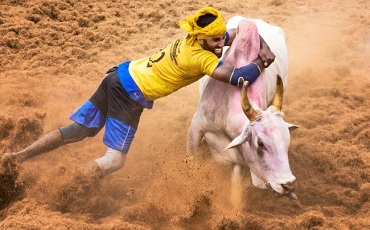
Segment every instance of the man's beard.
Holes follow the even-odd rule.
[[[219,58],[222,56],[222,52],[223,48],[221,47],[216,47],[212,49],[209,45],[207,41],[208,40],[204,40],[203,44],[201,45],[203,49],[209,51],[213,53]]]

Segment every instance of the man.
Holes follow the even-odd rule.
[[[89,163],[86,167],[86,171],[102,177],[123,167],[130,146],[138,126],[140,116],[144,108],[151,109],[155,99],[168,95],[177,90],[198,80],[206,75],[237,87],[243,85],[243,81],[249,81],[250,85],[258,77],[263,69],[268,67],[274,60],[275,56],[264,41],[258,34],[256,27],[251,27],[251,36],[256,41],[260,42],[261,49],[258,58],[248,65],[239,68],[235,68],[229,64],[219,60],[222,54],[223,46],[230,46],[236,35],[236,29],[226,31],[226,26],[219,11],[211,7],[206,7],[199,10],[193,15],[188,16],[186,20],[180,22],[180,26],[188,32],[188,36],[176,40],[155,54],[150,57],[123,63],[108,70],[107,75],[91,98],[69,117],[74,122],[67,126],[59,128],[50,132],[25,149],[15,153],[7,153],[2,156],[1,163],[2,167],[11,167],[35,156],[54,149],[62,145],[80,141],[87,137],[95,136],[105,124],[106,128],[103,139],[104,144],[108,147],[104,156]]]

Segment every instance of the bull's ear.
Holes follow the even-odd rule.
[[[226,150],[234,147],[238,145],[242,144],[248,140],[248,130],[249,130],[248,128],[244,128],[241,134],[238,136],[233,140],[231,142],[224,150]]]
[[[287,126],[288,124],[288,128],[291,132],[292,131],[299,128],[300,127],[293,124],[286,122]]]
[[[243,143],[247,140],[247,138],[241,134],[242,135],[240,135],[233,140],[224,150],[226,150],[234,147]]]

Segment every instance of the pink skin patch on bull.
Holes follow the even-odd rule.
[[[262,110],[266,108],[266,105],[263,99],[264,97],[263,98],[262,79],[263,75],[264,77],[264,72],[262,72],[262,73],[256,81],[250,86],[249,85],[248,94],[248,98],[249,100],[252,104],[255,109],[258,108],[262,109]]]
[[[274,126],[270,126],[272,127],[266,127],[263,131],[263,132],[265,135],[269,135],[270,133],[274,133],[272,132],[277,128]]]
[[[240,22],[237,29],[237,34],[233,42],[234,45],[229,48],[227,57],[225,61],[237,68],[244,66],[248,64],[257,58],[259,53],[260,47],[260,43],[259,34],[255,23],[247,19]],[[261,74],[253,84],[249,86],[248,93],[248,97],[252,104],[257,107],[265,110],[267,105],[263,102],[263,96],[262,79],[264,76],[264,71]],[[240,104],[240,101],[232,103],[236,103]],[[249,52],[242,52],[246,50]],[[239,97],[234,97],[235,99]]]
[[[229,63],[238,68],[246,65],[257,58],[259,53],[260,47],[260,43],[258,31],[255,23],[249,20],[244,20],[239,23],[236,36],[233,42],[234,45],[229,48],[228,52],[232,52],[232,56],[231,53],[225,61]],[[249,52],[242,52],[246,50]]]
[[[262,98],[262,81],[259,79],[263,76],[260,76],[250,87],[249,85],[248,94],[248,98],[254,109],[259,109],[257,108],[263,109],[267,106],[264,102]],[[232,106],[229,108],[233,108],[242,109],[240,105],[240,100],[241,102],[240,95],[240,91],[235,91],[233,92],[232,101]],[[230,110],[231,113],[236,114],[231,111]],[[234,112],[238,112],[240,111],[236,111]],[[243,116],[245,116],[244,114],[243,112]]]

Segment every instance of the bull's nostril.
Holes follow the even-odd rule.
[[[281,185],[284,189],[286,191],[291,192],[295,191],[296,187],[296,183],[294,180],[293,182],[289,182]]]

